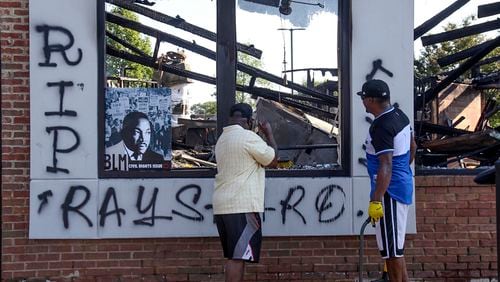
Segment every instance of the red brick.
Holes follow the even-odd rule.
[[[29,270],[35,270],[33,269],[39,270],[43,270],[48,269],[49,264],[47,263],[49,262],[28,262],[26,265],[26,269]]]
[[[4,1],[0,2],[0,7],[5,8],[19,8],[21,7],[21,3],[16,1],[17,2],[11,2]]]

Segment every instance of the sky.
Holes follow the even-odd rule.
[[[290,41],[290,31],[279,31],[278,28],[305,28],[305,30],[297,30],[293,32],[293,57],[295,69],[312,67],[337,68],[337,58],[336,54],[337,44],[337,0],[309,0],[305,2],[324,4],[325,8],[321,8],[317,6],[305,6],[294,3],[292,7],[293,11],[290,16],[281,16],[274,7],[268,7],[240,0],[236,0],[238,4],[237,15],[237,41],[241,43],[250,43],[264,52],[261,59],[263,66],[266,71],[281,77],[284,69],[290,69],[291,58]],[[173,17],[178,15],[188,22],[214,32],[216,31],[216,0],[157,0],[154,9]],[[457,0],[414,0],[414,27],[418,26]],[[140,21],[168,33],[173,34],[186,40],[191,41],[215,51],[215,42],[210,41],[173,27],[153,21],[145,17],[141,17]],[[442,32],[445,25],[449,22],[460,23],[462,19],[469,15],[477,15],[477,6],[484,4],[496,2],[498,0],[472,0],[435,27],[430,33]],[[215,86],[202,83],[194,82],[188,86],[188,97],[190,105],[215,99],[211,94],[215,93]],[[192,52],[186,51],[188,64],[191,70],[215,77],[215,62]],[[162,42],[160,53],[178,50],[178,47]],[[296,72],[293,79],[297,83],[303,83],[306,79],[305,72]],[[415,56],[419,55],[422,47],[420,39],[415,41]],[[318,72],[313,74],[316,80],[333,79],[329,76],[324,77]],[[494,17],[473,20],[474,24],[494,19]],[[270,85],[275,89],[284,90],[278,85]],[[494,32],[489,32],[490,37],[496,36]],[[282,63],[286,60],[286,66]]]

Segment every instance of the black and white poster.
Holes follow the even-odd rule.
[[[160,171],[170,169],[172,155],[171,148],[171,91],[167,88],[107,88],[105,96],[105,146],[104,169],[108,171]]]

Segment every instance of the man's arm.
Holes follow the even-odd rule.
[[[271,161],[272,162],[265,167],[269,168],[276,168],[278,164],[277,160],[278,154],[277,145],[274,138],[270,124],[266,121],[262,122],[259,122],[258,127],[259,125],[259,130],[264,134],[265,140],[268,145],[274,149],[274,154],[275,152],[274,159]]]
[[[414,138],[413,133],[411,133],[410,146],[410,159],[409,164],[412,164],[414,160],[417,148],[417,145]]]
[[[379,162],[379,167],[377,173],[376,183],[375,190],[371,199],[371,201],[382,201],[384,195],[389,185],[391,180],[392,170],[392,159],[393,153],[389,151],[388,153],[384,153],[378,156]]]

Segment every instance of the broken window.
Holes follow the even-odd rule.
[[[106,0],[105,12],[106,44],[105,60],[107,65],[106,92],[101,96],[104,107],[101,114],[104,142],[101,146],[101,173],[105,176],[133,177],[168,176],[214,176],[216,165],[214,146],[217,140],[216,63],[216,27],[217,1],[168,0],[158,2],[121,0]],[[278,146],[279,168],[269,175],[340,175],[347,170],[347,158],[341,151],[340,140],[346,140],[342,111],[341,105],[348,104],[348,97],[344,97],[339,78],[341,64],[347,66],[348,56],[339,56],[339,44],[346,32],[340,32],[340,19],[349,12],[336,1],[319,0],[311,2],[268,0],[238,0],[236,7],[237,68],[235,101],[252,104],[256,119],[270,121]],[[109,157],[118,144],[124,152],[120,158]],[[130,121],[129,115],[139,116],[148,120],[142,124],[136,120]],[[155,154],[155,161],[148,160]],[[345,74],[342,80],[349,81]],[[322,171],[315,174],[310,171]]]

